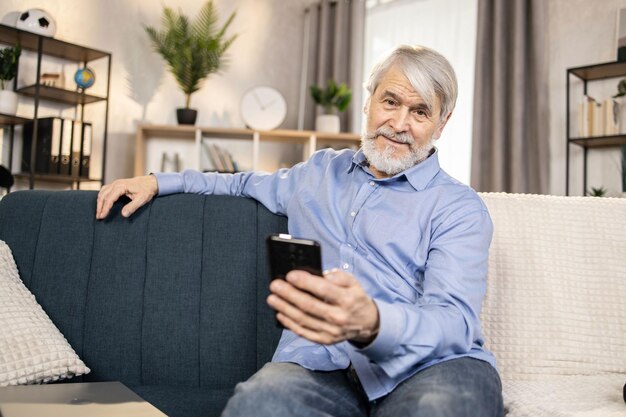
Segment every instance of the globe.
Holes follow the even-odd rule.
[[[78,69],[75,74],[74,79],[77,85],[81,88],[86,89],[90,87],[94,84],[95,80],[95,75],[93,71],[87,67],[83,67],[85,68]]]

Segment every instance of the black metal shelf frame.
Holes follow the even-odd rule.
[[[84,123],[84,105],[105,101],[105,111],[102,147],[102,163],[100,179],[95,181],[104,182],[106,165],[111,65],[111,53],[106,52],[18,29],[10,26],[0,24],[0,43],[13,46],[19,44],[23,50],[34,51],[37,56],[36,84],[18,88],[17,83],[14,83],[14,89],[17,93],[34,99],[33,119],[0,114],[0,125],[6,125],[10,127],[9,155],[8,168],[11,170],[14,141],[14,126],[33,120],[33,132],[31,141],[30,170],[28,174],[29,188],[33,189],[36,180],[42,180],[51,181],[55,175],[43,175],[34,172],[37,149],[38,125],[38,114],[40,99],[68,105],[80,107],[80,121]],[[107,59],[107,70],[106,93],[104,97],[86,94],[82,91],[74,91],[41,85],[41,64],[43,56],[49,56],[66,60],[81,64],[86,67],[89,62],[101,59]],[[86,180],[70,176],[58,176],[55,181],[75,184],[78,189],[81,183]],[[81,142],[80,157],[83,157],[83,147]]]
[[[582,147],[583,151],[583,195],[586,195],[587,184],[588,150],[597,148],[618,146],[626,144],[626,135],[622,134],[617,135],[574,138],[571,137],[570,117],[570,86],[571,76],[575,76],[583,82],[583,94],[587,95],[587,86],[588,82],[626,76],[626,62],[608,62],[593,65],[571,68],[567,69],[566,76],[566,181],[565,194],[569,196],[570,156],[570,145],[576,145]]]

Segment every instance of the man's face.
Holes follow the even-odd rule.
[[[434,101],[432,110],[427,106],[401,71],[395,67],[391,67],[384,76],[365,106],[365,113],[367,117],[366,131],[363,135],[362,142],[363,151],[370,164],[370,168],[373,174],[378,178],[390,177],[409,168],[426,159],[434,145],[434,141],[439,138],[448,119],[449,115],[442,121],[440,117],[440,103],[438,97]]]

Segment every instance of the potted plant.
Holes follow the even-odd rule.
[[[190,99],[192,94],[200,89],[203,81],[211,74],[219,71],[223,66],[225,62],[224,54],[236,38],[237,34],[227,37],[225,33],[235,16],[235,11],[231,14],[223,26],[217,30],[218,15],[212,0],[208,0],[202,7],[197,18],[191,22],[180,10],[176,12],[172,8],[164,7],[162,19],[163,30],[147,26],[145,29],[151,41],[154,50],[162,56],[186,97],[185,107],[177,110],[178,124],[194,124],[197,116],[197,110],[190,108]]]
[[[15,115],[17,110],[18,98],[17,94],[11,90],[9,84],[16,76],[21,49],[19,45],[14,46],[16,47],[8,47],[0,50],[0,113],[11,115]]]
[[[337,84],[333,79],[329,79],[325,87],[314,85],[310,86],[310,92],[312,97],[316,104],[324,107],[324,114],[317,116],[315,126],[316,131],[335,133],[340,133],[340,122],[339,117],[334,110],[341,112],[345,111],[350,103],[352,95],[351,91],[345,83]]]

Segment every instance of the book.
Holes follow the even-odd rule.
[[[222,158],[220,156],[219,151],[216,145],[212,144],[206,144],[211,162],[215,171],[222,171],[226,170],[222,162]]]
[[[615,135],[619,134],[619,104],[616,100],[612,99],[606,99],[603,104],[604,106],[603,118],[604,126],[604,134],[608,136],[609,135]]]

